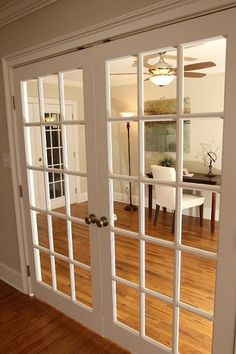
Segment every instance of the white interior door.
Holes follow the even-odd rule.
[[[97,214],[97,187],[95,183],[97,172],[93,157],[96,153],[94,122],[94,107],[91,98],[94,88],[93,79],[91,73],[91,50],[70,54],[56,59],[47,60],[21,68],[15,70],[14,75],[16,102],[17,124],[19,140],[20,161],[19,165],[23,189],[22,212],[26,221],[26,229],[28,240],[31,273],[32,293],[96,331],[102,334],[101,297],[100,279],[99,230],[88,218],[89,226],[85,222],[85,218],[92,213]],[[73,112],[66,102],[76,101],[77,110]],[[80,193],[75,199],[75,186],[80,186]],[[36,99],[32,110],[31,97]],[[57,198],[60,202],[56,205]]]
[[[95,77],[96,93],[97,135],[99,139],[98,154],[103,162],[99,172],[99,195],[101,215],[109,215],[110,227],[102,229],[102,270],[104,306],[104,334],[134,353],[233,353],[235,314],[235,279],[230,276],[235,268],[235,218],[233,214],[235,195],[234,182],[236,175],[230,156],[236,148],[232,132],[236,127],[234,111],[236,41],[234,25],[235,9],[165,27],[105,44],[95,49],[96,65]],[[155,226],[148,213],[148,187],[151,183],[157,190],[155,206],[158,202],[158,190],[167,190],[173,199],[172,204],[161,204],[168,209],[166,213],[160,211]],[[149,179],[146,174],[163,158],[175,160],[176,178]],[[213,164],[214,170],[222,180],[212,184],[214,178],[208,176],[208,182],[194,183],[184,181],[182,172],[184,167],[203,177],[211,170],[209,156],[215,152],[217,156]],[[200,224],[196,206],[188,211],[190,206],[199,205],[204,201],[203,219]],[[174,234],[171,230],[173,216],[170,209],[175,210]],[[164,74],[157,70],[157,64],[165,65]],[[128,149],[131,154],[129,170]],[[126,145],[130,133],[130,147]],[[220,226],[215,216],[218,211]]]

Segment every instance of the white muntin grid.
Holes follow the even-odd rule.
[[[183,189],[195,191],[205,191],[221,193],[221,187],[219,186],[183,182],[182,176],[183,156],[183,122],[187,119],[212,119],[219,118],[224,119],[224,112],[190,113],[187,114],[183,113],[184,84],[184,61],[183,57],[184,45],[182,44],[177,46],[177,113],[173,114],[150,116],[144,116],[143,57],[149,53],[142,53],[138,55],[137,83],[138,111],[137,116],[127,117],[112,116],[111,99],[110,63],[124,59],[124,57],[110,60],[106,62],[106,82],[107,128],[109,148],[108,153],[109,179],[110,233],[111,246],[112,266],[113,314],[113,320],[117,325],[138,336],[171,353],[177,354],[179,346],[179,313],[180,309],[188,311],[190,313],[198,315],[214,323],[214,315],[191,305],[180,301],[181,257],[182,252],[193,255],[217,261],[217,254],[212,252],[184,245],[181,243],[182,231],[182,197]],[[156,121],[163,121],[168,120],[176,122],[176,182],[156,181],[152,178],[151,185],[162,184],[176,188],[175,240],[173,242],[145,235],[145,185],[150,184],[150,181],[145,174],[144,137],[144,126],[145,122]],[[121,175],[113,173],[112,158],[112,122],[138,122],[139,171],[139,175],[135,176]],[[145,244],[146,242],[173,249],[175,252],[173,290],[173,297],[171,297],[145,287]],[[139,185],[139,233],[118,228],[114,226],[114,204],[113,181],[137,182]],[[172,335],[172,349],[150,338],[145,335],[145,295],[151,296],[173,306]],[[138,240],[140,244],[139,259],[140,268],[139,285],[116,275],[115,244],[115,235],[119,235]],[[120,283],[138,291],[139,293],[139,320],[140,325],[139,332],[117,320],[116,291],[116,283]],[[162,49],[154,51],[162,51]]]
[[[78,267],[91,273],[91,266],[74,259],[73,255],[72,222],[79,225],[83,225],[87,226],[83,219],[71,216],[70,202],[69,179],[70,176],[87,177],[87,173],[78,171],[73,171],[68,169],[68,154],[73,152],[68,151],[67,142],[66,127],[70,125],[85,125],[85,121],[80,119],[66,120],[65,115],[64,82],[63,73],[58,73],[59,104],[60,106],[60,120],[53,122],[45,122],[44,90],[43,85],[44,77],[37,77],[38,87],[38,93],[40,120],[39,122],[31,122],[29,118],[27,81],[21,82],[21,94],[24,130],[28,186],[29,190],[31,217],[32,233],[36,275],[37,280],[42,285],[51,289],[67,299],[78,304],[90,311],[94,310],[76,299],[75,280],[75,274],[74,267]],[[54,125],[58,127],[58,131],[61,131],[62,159],[63,163],[60,163],[59,168],[49,167],[47,163],[47,149],[45,127]],[[65,192],[65,214],[52,210],[49,188],[50,181],[48,177],[49,173],[56,173],[61,175],[64,184]],[[68,256],[59,253],[54,250],[52,217],[65,220],[67,225],[67,234],[68,250]],[[69,280],[71,292],[70,297],[57,289],[57,280],[55,258],[65,262],[69,264],[70,274]],[[39,127],[42,149],[42,165],[34,167],[32,155],[32,146],[33,142],[27,129],[27,128]],[[49,242],[49,250],[39,244],[37,225],[37,213],[42,213],[47,217],[47,221]],[[45,202],[45,208],[39,207],[35,204],[35,190],[39,187],[35,185],[32,173],[43,173],[44,178],[43,191]],[[50,255],[52,282],[52,287],[42,281],[40,253]]]

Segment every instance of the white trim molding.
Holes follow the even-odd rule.
[[[0,279],[2,280],[11,286],[22,292],[24,292],[24,290],[22,286],[22,277],[21,273],[10,267],[2,263],[0,263]]]
[[[115,38],[164,26],[174,23],[184,21],[193,18],[228,9],[236,6],[236,1],[228,0],[159,0],[155,5],[149,6],[103,22],[85,28],[59,37],[14,53],[7,55],[4,58],[12,68],[34,61],[38,61],[44,58],[57,55],[61,53],[76,49],[76,48],[90,45],[102,41]]]
[[[26,16],[36,11],[57,1],[59,0],[8,0],[4,5],[0,5],[0,27],[2,27],[8,24]]]

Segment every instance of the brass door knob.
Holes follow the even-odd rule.
[[[97,218],[95,214],[91,214],[88,216],[86,216],[84,220],[85,220],[86,224],[88,224],[88,225],[92,223],[93,223],[93,224],[97,222]]]
[[[107,218],[104,216],[102,217],[98,220],[97,219],[96,223],[99,228],[108,226],[109,224],[108,218]]]

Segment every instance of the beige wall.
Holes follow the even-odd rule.
[[[101,22],[149,5],[155,4],[157,0],[122,0],[118,1],[102,0],[99,1],[95,0],[86,1],[78,0],[61,0],[53,4],[0,29],[0,57],[28,47],[54,38]],[[0,139],[0,176],[1,180],[0,189],[0,198],[1,202],[0,209],[0,223],[1,227],[0,240],[0,262],[16,270],[20,271],[15,217],[12,186],[10,169],[4,168],[2,160],[2,154],[9,152],[8,138],[6,133],[7,127],[2,70],[0,70],[0,130],[1,134]]]

